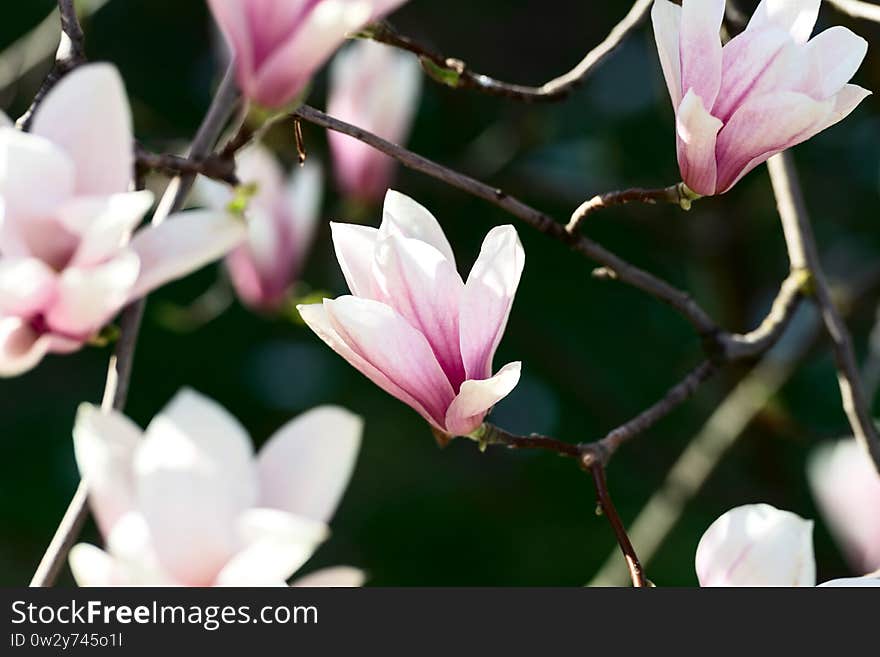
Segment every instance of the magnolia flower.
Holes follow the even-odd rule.
[[[248,240],[229,255],[227,265],[234,286],[241,300],[256,309],[277,310],[301,270],[314,236],[320,209],[323,189],[322,168],[311,160],[288,179],[272,153],[261,146],[252,146],[237,156],[237,174],[242,183],[256,185],[256,194],[250,199],[247,210]],[[234,195],[227,185],[200,178],[196,195],[209,207],[220,210],[228,206]]]
[[[229,43],[235,62],[239,87],[247,98],[267,108],[279,108],[293,100],[303,89],[313,75],[343,42],[348,34],[381,17],[403,4],[407,0],[207,0],[219,26]]]
[[[831,530],[842,547],[854,569],[861,572],[868,572],[880,568],[880,477],[862,448],[853,438],[820,449],[813,455],[808,470],[809,480],[816,500]]]
[[[192,391],[184,389],[143,431],[121,414],[83,404],[78,414],[74,431],[75,458],[90,495],[90,503],[107,551],[83,543],[73,548],[70,555],[70,567],[79,586],[135,585],[234,586],[281,585],[308,560],[328,534],[326,523],[333,514],[350,479],[360,445],[362,420],[341,408],[319,407],[299,416],[274,434],[255,457],[246,430],[218,404]],[[311,585],[360,585],[363,574],[352,569],[336,569],[311,575]]]
[[[816,570],[812,538],[813,523],[793,513],[779,510],[765,503],[736,507],[724,514],[710,526],[701,539],[696,554],[696,569],[700,585],[704,587],[721,586],[816,586]],[[822,585],[832,587],[855,586],[880,586],[880,581],[874,576],[830,581]]]
[[[521,363],[510,363],[492,376],[493,356],[502,338],[524,264],[524,252],[513,226],[496,227],[486,237],[479,257],[465,284],[456,270],[454,254],[441,228],[429,211],[408,197],[390,190],[385,201],[383,220],[379,229],[350,224],[331,224],[337,257],[352,295],[298,308],[305,322],[339,355],[388,393],[406,403],[424,417],[441,436],[468,435],[477,429],[494,404],[509,394],[519,381]]]
[[[22,133],[10,127],[0,127],[0,376],[15,376],[33,367],[48,353],[68,353],[79,349],[127,304],[167,282],[191,272],[226,253],[244,238],[244,224],[225,213],[197,212],[170,217],[164,224],[132,233],[153,203],[151,192],[129,192],[134,163],[131,115],[122,81],[113,66],[98,64],[81,67],[63,79],[47,96],[35,114],[31,133]]]
[[[422,83],[421,68],[416,58],[392,48],[366,40],[353,43],[337,55],[331,67],[328,113],[342,120],[358,126],[394,143],[403,143],[409,135],[420,98]],[[330,131],[329,138],[339,186],[343,193],[366,200],[380,201],[389,186],[395,169],[395,161],[364,143],[343,134]]]
[[[706,195],[723,194],[748,172],[777,153],[797,145],[847,117],[871,92],[848,83],[859,67],[867,51],[867,42],[844,27],[832,27],[810,40],[822,0],[762,0],[745,31],[722,47],[719,34],[725,9],[725,0],[683,0],[680,7],[667,0],[655,0],[652,17],[660,60],[676,115],[679,166],[685,183],[695,194]]]

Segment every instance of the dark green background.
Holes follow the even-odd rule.
[[[300,325],[256,317],[238,306],[197,333],[173,333],[159,321],[163,302],[186,303],[212,284],[214,268],[161,291],[151,300],[137,354],[128,411],[143,426],[183,384],[192,386],[225,404],[261,442],[290,417],[318,403],[343,403],[366,418],[365,444],[354,478],[333,525],[334,535],[307,568],[345,562],[364,567],[375,585],[580,585],[589,579],[615,544],[606,522],[595,515],[591,484],[571,463],[549,455],[495,451],[483,454],[464,441],[440,452],[419,416],[362,378]],[[634,185],[659,186],[677,182],[671,109],[659,69],[651,31],[646,25],[583,88],[561,104],[526,105],[428,84],[410,147],[514,192],[561,219],[593,193]],[[571,441],[598,438],[654,401],[701,358],[700,345],[687,324],[664,306],[621,285],[590,279],[591,265],[528,227],[517,224],[528,256],[525,274],[496,364],[522,359],[525,373],[518,389],[496,409],[494,420],[511,431],[544,431]],[[788,268],[766,171],[761,167],[724,197],[700,201],[689,215],[668,207],[637,207],[608,211],[590,222],[589,233],[628,259],[688,289],[724,325],[736,331],[751,328],[763,315]],[[108,350],[89,348],[74,356],[48,358],[35,372],[0,385],[0,585],[26,584],[78,480],[69,437],[76,406],[100,398]],[[831,361],[824,350],[814,355],[768,411],[755,421],[687,513],[648,571],[659,585],[694,585],[693,554],[702,531],[720,514],[735,505],[762,500],[816,518],[804,475],[805,456],[816,443],[846,431]],[[210,22],[202,0],[113,0],[86,25],[90,58],[115,62],[128,84],[139,138],[158,150],[191,136],[205,109],[216,72],[212,57]],[[479,0],[473,2],[414,0],[394,16],[395,25],[486,72],[518,82],[539,83],[568,69],[629,9],[629,0],[602,2]],[[880,250],[877,208],[879,142],[877,101],[871,98],[846,121],[796,150],[822,251],[852,270],[875,263]],[[747,368],[730,368],[686,406],[617,455],[608,472],[612,492],[625,520],[633,518],[703,421]],[[445,227],[466,273],[487,230],[513,218],[483,202],[412,172],[401,172],[395,186],[431,208]],[[3,1],[0,46],[5,47],[33,26],[54,5],[50,0]],[[313,286],[339,293],[345,291],[324,225],[304,279]],[[820,579],[849,573],[820,521],[816,538]],[[39,82],[37,75],[0,95],[9,114],[21,113]],[[880,81],[880,57],[873,51],[855,80],[870,89]],[[877,28],[845,19],[825,8],[820,23],[845,23],[875,43]],[[852,321],[861,354],[874,311],[871,303]],[[305,132],[310,153],[325,160],[325,136],[309,126]],[[328,189],[324,217],[346,220],[345,204]],[[324,107],[324,76],[318,79],[309,102]],[[291,137],[282,133],[275,138],[292,157]]]

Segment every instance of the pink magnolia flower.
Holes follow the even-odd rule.
[[[154,201],[151,192],[129,192],[133,169],[133,141],[130,111],[121,78],[112,66],[97,64],[79,68],[61,81],[46,98],[35,115],[31,133],[22,133],[10,127],[0,127],[0,376],[13,376],[32,368],[48,353],[68,353],[79,349],[129,302],[222,256],[244,238],[244,225],[226,213],[194,212],[171,217],[164,224],[132,233]]]
[[[237,174],[243,184],[256,184],[257,193],[249,201],[247,213],[248,240],[230,254],[226,262],[234,286],[242,301],[252,307],[268,311],[277,310],[284,301],[291,286],[299,275],[312,243],[319,215],[323,191],[323,176],[321,167],[311,159],[287,179],[278,161],[267,148],[254,145],[237,156]],[[228,186],[200,178],[196,193],[207,206],[219,210],[226,207],[234,196]]]
[[[867,42],[844,27],[832,27],[810,40],[822,0],[762,0],[745,31],[722,47],[719,34],[725,9],[725,0],[683,0],[680,7],[667,0],[655,0],[652,15],[660,61],[675,110],[679,165],[685,184],[699,195],[723,194],[748,172],[776,154],[800,143],[847,117],[871,92],[848,83],[859,67],[867,51]]]
[[[407,0],[208,0],[209,5],[232,50],[236,65],[239,88],[247,98],[267,108],[279,108],[293,100],[303,89],[313,75],[343,42],[348,34],[381,17],[403,4]]]
[[[813,523],[793,513],[780,510],[766,504],[754,504],[735,508],[724,514],[710,526],[701,539],[696,554],[696,570],[702,587],[772,586],[816,586],[816,567],[812,540]],[[819,586],[828,587],[880,586],[880,580],[874,574],[865,577],[833,580]]]
[[[509,394],[519,381],[521,363],[510,363],[492,376],[494,354],[503,335],[524,264],[524,252],[513,226],[496,227],[486,237],[478,259],[465,284],[456,270],[454,254],[437,220],[426,209],[405,195],[388,191],[381,228],[331,223],[337,257],[352,295],[298,308],[303,318],[322,340],[382,389],[411,406],[440,433],[452,436],[474,433],[494,404]]]
[[[420,98],[422,83],[422,72],[418,60],[410,54],[370,41],[357,41],[346,48],[336,56],[331,66],[328,114],[358,126],[394,143],[404,143],[409,135]],[[394,160],[362,142],[343,134],[330,131],[329,136],[339,187],[344,194],[370,201],[380,201],[388,188],[396,167]]]
[[[136,585],[231,586],[281,585],[306,562],[328,534],[327,526],[348,484],[358,454],[363,421],[339,407],[318,407],[298,417],[277,431],[255,457],[249,436],[241,425],[218,404],[190,390],[182,390],[144,432],[123,415],[87,405],[81,406],[73,433],[76,457],[107,551],[82,543],[71,550],[70,567],[80,586]],[[304,585],[344,586],[361,584],[364,575],[352,568],[316,572]]]
[[[815,497],[829,527],[842,547],[854,569],[860,572],[868,572],[880,568],[880,478],[862,447],[852,438],[830,446],[823,447],[814,454],[808,469],[809,480]]]

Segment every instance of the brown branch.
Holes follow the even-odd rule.
[[[367,38],[411,52],[418,56],[426,73],[435,80],[452,87],[474,89],[488,94],[526,101],[556,101],[566,97],[586,80],[592,72],[618,48],[627,36],[637,28],[650,11],[654,0],[637,0],[628,13],[611,31],[605,39],[585,56],[577,66],[563,75],[536,87],[504,82],[470,70],[465,62],[459,59],[446,57],[407,37],[400,35],[387,22],[373,25],[362,33],[360,37]]]
[[[827,331],[832,341],[832,348],[838,372],[838,379],[843,406],[855,436],[871,457],[876,467],[880,473],[880,441],[862,385],[850,335],[832,296],[831,288],[823,271],[812,227],[794,164],[790,153],[783,153],[770,159],[768,165],[780,216],[784,229],[792,267],[810,272],[814,297],[818,305]]]
[[[646,204],[669,203],[681,206],[685,210],[690,209],[692,201],[699,197],[688,190],[683,182],[669,187],[658,189],[650,189],[634,188],[597,195],[586,201],[576,209],[566,227],[568,233],[575,233],[583,222],[592,214],[608,207],[617,206],[636,202]]]
[[[85,36],[77,15],[74,0],[58,0],[61,28],[61,38],[53,67],[38,91],[31,105],[24,115],[18,119],[17,125],[23,130],[27,131],[30,127],[35,111],[52,88],[68,73],[86,61],[85,46]]]
[[[236,174],[236,166],[234,160],[226,159],[219,155],[210,155],[201,159],[183,157],[171,154],[158,154],[136,145],[136,164],[143,171],[156,171],[174,177],[185,175],[201,175],[234,186],[239,184],[239,180]]]
[[[860,18],[876,22],[880,22],[880,5],[875,4],[858,0],[824,0],[839,11],[855,18]]]
[[[146,303],[145,298],[133,303],[124,310],[120,318],[121,336],[109,365],[102,409],[122,410],[126,402],[137,341]],[[88,493],[85,483],[81,481],[31,581],[31,587],[48,587],[53,585],[88,516]],[[234,70],[230,66],[224,77],[202,124],[190,147],[189,158],[195,160],[206,157],[212,150],[235,108],[238,98],[234,80]],[[152,220],[153,224],[160,224],[170,214],[182,208],[194,181],[192,173],[173,180]]]

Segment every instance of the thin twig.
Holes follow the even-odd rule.
[[[634,188],[597,195],[586,201],[576,209],[566,227],[568,233],[575,233],[583,222],[592,214],[606,208],[635,202],[646,204],[668,203],[679,205],[684,209],[689,209],[692,202],[696,197],[688,191],[682,182],[665,188],[651,189]]]
[[[124,408],[129,387],[135,350],[146,303],[146,298],[135,302],[123,311],[120,320],[121,336],[110,362],[102,407],[120,410]],[[88,496],[85,484],[81,482],[46,552],[43,556],[31,583],[31,587],[48,587],[54,584],[68,554],[76,540],[88,515]],[[224,77],[198,133],[191,146],[188,157],[192,159],[204,158],[209,154],[234,110],[237,103],[238,95],[235,89],[234,72],[231,66]],[[194,181],[192,174],[185,177],[173,180],[152,220],[157,225],[183,206]]]
[[[23,130],[28,130],[33,119],[36,109],[52,88],[66,75],[78,66],[86,61],[85,46],[85,36],[77,16],[74,0],[58,0],[61,28],[61,38],[57,52],[54,65],[35,97],[31,105],[25,114],[18,119],[17,125]]]
[[[880,22],[880,5],[875,4],[858,0],[824,0],[830,5],[842,12],[855,18],[859,18],[877,22]]]
[[[620,46],[627,36],[635,30],[649,13],[654,0],[637,0],[624,18],[613,28],[605,39],[585,56],[577,66],[565,74],[536,87],[504,82],[470,70],[463,60],[444,56],[398,33],[386,23],[373,25],[358,36],[367,38],[411,52],[418,56],[427,74],[437,81],[452,87],[474,89],[488,94],[526,101],[555,101],[563,99],[584,82],[595,69]]]
[[[151,170],[175,177],[183,175],[199,175],[235,186],[239,184],[234,160],[226,159],[218,155],[210,155],[202,159],[195,159],[169,154],[161,154],[152,152],[137,144],[136,149],[136,160],[137,166],[144,170]]]
[[[794,164],[790,153],[782,153],[770,159],[768,165],[788,246],[792,269],[803,269],[810,272],[814,297],[820,309],[826,329],[831,337],[843,406],[855,436],[871,457],[876,468],[880,473],[880,442],[863,388],[850,335],[838,309],[835,305],[827,279],[823,271],[814,235]]]

